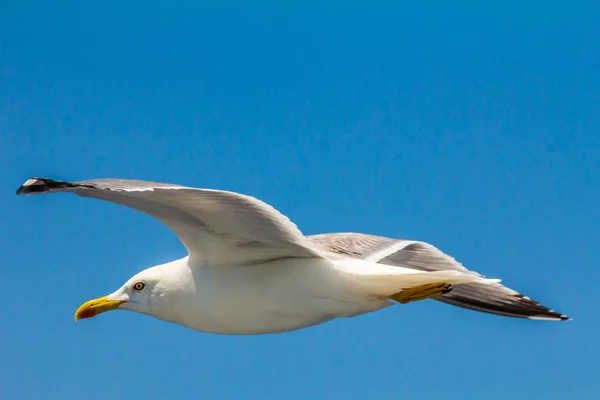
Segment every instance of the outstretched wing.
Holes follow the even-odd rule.
[[[17,194],[29,194],[63,192],[72,192],[80,196],[104,200],[132,208],[147,214],[159,220],[169,227],[180,239],[190,254],[190,260],[193,265],[239,265],[290,257],[321,257],[320,253],[311,242],[307,240],[292,222],[272,207],[252,197],[232,192],[193,188],[170,184],[134,180],[112,179],[103,179],[74,182],[65,182],[42,178],[31,178],[18,189]]]
[[[353,233],[331,233],[307,237],[325,251],[367,260],[383,264],[394,265],[426,271],[452,270],[464,271],[468,270],[453,258],[431,245],[422,241],[399,240],[372,235]],[[485,284],[469,283],[454,286],[453,291],[434,299],[439,301],[461,307],[489,313],[507,316],[534,319],[561,320],[569,319],[566,315],[562,315],[499,283]]]

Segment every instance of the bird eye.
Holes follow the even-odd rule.
[[[146,285],[142,282],[136,282],[133,286],[134,290],[139,291],[141,291],[145,286]]]

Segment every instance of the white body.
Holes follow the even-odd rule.
[[[420,272],[395,266],[390,266],[359,260],[338,260],[289,258],[245,267],[235,266],[223,266],[215,267],[190,265],[189,257],[148,269],[133,277],[120,289],[108,297],[112,300],[125,300],[119,308],[145,313],[166,321],[183,325],[195,330],[223,334],[260,334],[290,331],[322,323],[335,318],[350,317],[384,308],[394,303],[386,297],[407,287],[434,282],[441,279],[452,283],[471,282],[475,280],[488,281],[473,275],[447,271],[436,274]],[[152,295],[141,297],[138,302],[129,287],[140,278],[150,282],[155,274],[163,282],[152,290]],[[169,277],[165,286],[165,276]]]

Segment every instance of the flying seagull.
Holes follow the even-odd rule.
[[[141,211],[161,221],[177,235],[189,253],[183,258],[149,268],[135,275],[113,293],[84,303],[76,311],[75,320],[91,317],[110,310],[127,310],[145,314],[200,331],[224,334],[250,335],[286,332],[320,324],[335,318],[351,317],[385,308],[394,304],[433,299],[456,306],[499,315],[540,320],[568,320],[567,316],[540,305],[523,295],[464,267],[454,259],[428,243],[412,240],[400,240],[358,233],[334,233],[304,236],[290,220],[269,205],[253,197],[232,192],[137,180],[99,179],[75,182],[58,181],[45,178],[30,178],[17,191],[17,195],[69,192],[82,196],[112,202]]]

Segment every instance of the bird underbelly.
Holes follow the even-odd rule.
[[[383,301],[367,297],[341,279],[335,270],[331,268],[326,260],[296,260],[277,261],[259,266],[246,267],[222,267],[204,271],[202,275],[197,277],[197,293],[202,293],[200,298],[193,299],[194,314],[182,316],[180,321],[174,321],[193,329],[206,332],[236,335],[251,335],[286,332],[320,324],[341,317],[349,317],[383,308],[388,304]]]
[[[240,317],[223,319],[219,318],[194,322],[186,324],[189,328],[204,332],[233,335],[252,335],[282,333],[317,325],[338,317],[337,315],[333,314],[296,315],[276,312],[277,313],[257,313],[256,310],[252,310],[247,317]]]
[[[184,325],[199,331],[223,334],[240,335],[251,335],[288,332],[324,323],[336,318],[353,316],[378,309],[384,306],[381,302],[365,301],[355,302],[339,301],[330,298],[300,297],[293,297],[283,298],[278,296],[270,299],[263,296],[260,302],[254,302],[248,299],[240,298],[238,302],[225,301],[218,307],[212,307],[210,313],[200,311],[196,318],[192,318],[182,321]]]

